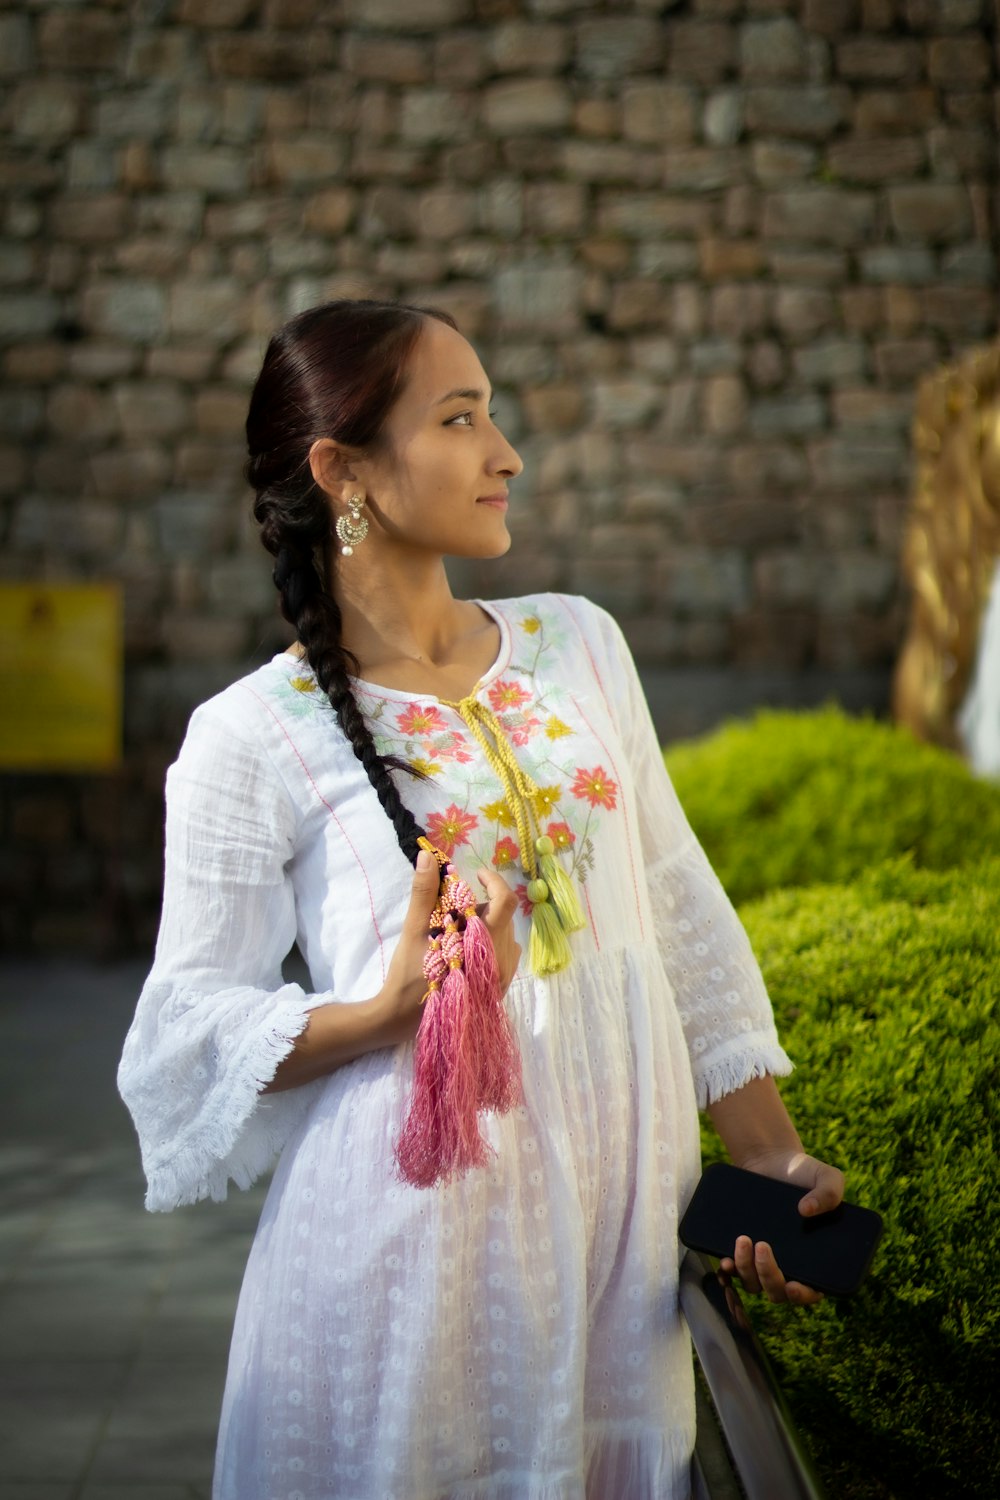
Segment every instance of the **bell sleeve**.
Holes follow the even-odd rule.
[[[601,611],[603,640],[597,667],[618,722],[633,777],[644,864],[653,913],[657,944],[684,1030],[699,1108],[703,1108],[761,1076],[790,1074],[793,1065],[779,1042],[765,984],[744,928],[688,822],[668,774],[642,686],[624,636],[612,618]]]
[[[224,1200],[229,1180],[245,1189],[269,1166],[311,1103],[318,1083],[266,1095],[262,1091],[306,1024],[311,1009],[334,998],[284,982],[280,967],[296,936],[295,902],[289,870],[295,848],[297,813],[289,793],[261,743],[262,732],[217,709],[214,701],[195,711],[178,758],[167,774],[165,871],[162,916],[153,967],[140,996],[118,1071],[119,1089],[136,1125],[148,1187],[146,1207],[158,1212],[205,1198]]]

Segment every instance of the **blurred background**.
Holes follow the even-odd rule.
[[[330,296],[369,294],[432,302],[452,310],[497,384],[500,421],[526,460],[512,510],[513,549],[502,563],[455,568],[457,588],[489,597],[546,588],[584,592],[618,616],[636,655],[665,741],[762,704],[805,706],[828,700],[885,713],[906,617],[900,546],[912,483],[911,430],[919,380],[996,334],[997,63],[994,0],[188,0],[14,1],[0,15],[3,163],[0,581],[25,585],[114,584],[122,604],[94,649],[118,684],[125,726],[117,765],[17,763],[42,714],[61,711],[38,613],[7,620],[0,936],[8,949],[120,952],[148,946],[158,915],[163,780],[193,705],[286,644],[241,475],[244,406],[268,335],[287,315]]]
[[[163,781],[193,706],[287,644],[242,476],[245,404],[268,336],[288,315],[333,295],[396,297],[449,308],[495,382],[499,420],[526,460],[511,512],[514,547],[501,563],[455,566],[457,590],[490,598],[548,588],[584,592],[618,617],[636,655],[681,797],[756,943],[791,1055],[790,1107],[813,1151],[848,1165],[851,1191],[886,1215],[883,1255],[858,1302],[780,1325],[754,1312],[831,1492],[846,1500],[995,1497],[1000,1479],[995,1413],[1000,1316],[993,1292],[1000,926],[1000,791],[956,760],[961,716],[975,769],[1000,773],[1000,291],[997,284],[999,0],[9,0],[0,12],[0,949],[0,1500],[207,1500],[228,1327],[261,1191],[167,1217],[143,1215],[138,1153],[114,1090],[114,1069],[157,926],[162,859]],[[932,745],[858,714],[891,715]]]

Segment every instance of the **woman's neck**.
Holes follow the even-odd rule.
[[[336,562],[331,586],[342,613],[342,642],[358,661],[361,677],[379,685],[447,698],[465,696],[495,659],[499,643],[497,625],[475,604],[454,599],[442,558],[415,561],[411,556],[404,567],[392,567],[389,559],[361,559],[356,556]]]

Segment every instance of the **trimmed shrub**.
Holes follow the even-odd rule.
[[[777,891],[742,912],[770,988],[781,1034],[798,1069],[781,1087],[807,1150],[846,1169],[849,1198],[880,1210],[887,1226],[871,1275],[859,1295],[798,1312],[749,1298],[750,1313],[778,1368],[779,1378],[830,1489],[841,1500],[907,1500],[916,1494],[951,1500],[1000,1494],[1000,1451],[996,1413],[1000,1304],[994,1285],[1000,1226],[997,1157],[997,1102],[1000,1083],[1000,858],[944,873],[916,870],[908,860],[892,860],[849,886]],[[706,1126],[705,1160],[722,1158],[721,1144]]]
[[[914,740],[907,732],[867,719],[855,719],[832,707],[812,713],[763,712],[747,723],[732,723],[702,740],[673,746],[664,757],[686,812],[731,898],[738,903],[782,886],[850,881],[878,862],[908,852],[918,867],[947,870],[1000,848],[1000,787],[976,780],[956,756]]]

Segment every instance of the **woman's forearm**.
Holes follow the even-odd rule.
[[[743,1165],[763,1153],[782,1150],[794,1153],[803,1151],[802,1144],[772,1077],[757,1078],[707,1107],[707,1112],[731,1159],[737,1165]]]
[[[295,1040],[292,1051],[279,1064],[273,1078],[263,1089],[264,1093],[280,1092],[310,1082],[371,1051],[395,1045],[413,1036],[417,1018],[401,1016],[398,1007],[389,1007],[381,994],[369,1000],[357,1002],[332,1002],[318,1006],[311,1012],[305,1027]]]

